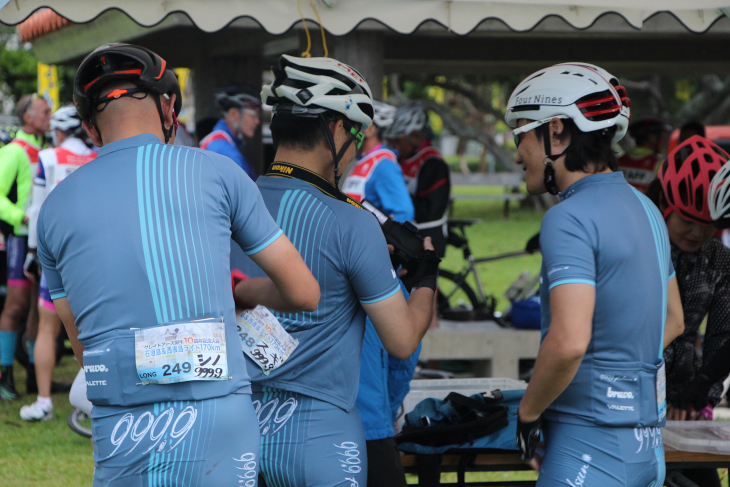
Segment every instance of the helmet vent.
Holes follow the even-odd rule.
[[[543,71],[526,80],[525,82],[528,82],[545,74],[545,72]]]
[[[704,190],[702,186],[701,185],[696,188],[695,193],[695,206],[698,212],[702,212],[703,211],[704,203],[704,197],[703,199]]]
[[[573,73],[574,76],[584,77],[584,75],[580,73]]]
[[[688,185],[687,180],[684,179],[679,183],[678,188],[678,195],[681,201],[683,206],[688,206],[688,202],[689,198],[688,196],[689,192],[687,187]]]
[[[686,146],[676,152],[674,159],[675,171],[679,173],[685,161],[692,151],[692,147]]]
[[[700,164],[699,162],[696,158],[692,160],[691,164],[692,176],[693,178],[697,178],[699,176],[700,172]]]

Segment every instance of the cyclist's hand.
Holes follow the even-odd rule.
[[[672,421],[683,421],[688,419],[687,414],[687,410],[676,407],[668,404],[667,420]]]
[[[29,218],[28,216],[24,216],[21,223],[23,224],[27,224],[29,222]]]
[[[424,241],[423,246],[425,250],[432,250],[433,252],[434,248],[432,242],[431,237],[425,237]]]
[[[24,276],[33,283],[37,283],[39,279],[40,273],[40,267],[38,259],[37,254],[33,252],[27,252],[23,267]]]
[[[542,431],[542,415],[532,422],[523,422],[518,413],[517,434],[517,438],[516,442],[521,454],[523,460],[531,460],[535,454],[535,451],[538,446]],[[539,471],[539,464],[537,468]]]
[[[401,266],[397,273],[398,277],[400,278],[407,275],[407,273],[408,273],[406,269],[402,267]],[[390,254],[394,254],[395,250],[394,246],[390,244],[387,244],[388,249]]]

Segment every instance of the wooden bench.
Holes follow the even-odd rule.
[[[451,173],[451,182],[452,186],[504,186],[505,192],[501,194],[456,194],[452,192],[451,197],[452,201],[463,200],[500,200],[504,201],[504,215],[506,219],[509,215],[509,205],[511,201],[520,201],[526,199],[526,194],[518,189],[524,179],[522,173],[495,173],[491,174],[481,173],[467,175],[456,173]]]
[[[482,486],[495,487],[501,486],[510,487],[531,487],[535,485],[535,480],[492,481],[466,482],[465,473],[472,472],[527,471],[532,469],[520,457],[517,452],[503,451],[496,451],[480,453],[471,453],[467,452],[457,454],[429,455],[420,457],[410,453],[403,453],[401,459],[407,473],[418,474],[418,458],[422,458],[428,465],[432,473],[434,468],[438,468],[438,457],[440,457],[440,472],[457,472],[458,483],[433,483],[434,478],[426,479],[422,483],[420,478],[418,486],[427,487],[439,485],[449,485],[453,486],[465,483],[471,486],[478,487]],[[714,469],[730,467],[730,455],[718,455],[706,453],[686,452],[675,450],[665,445],[665,458],[668,477],[672,470],[694,468],[703,468]]]
[[[536,359],[540,344],[540,330],[521,330],[510,328],[503,328],[491,321],[459,322],[441,319],[439,328],[430,330],[423,338],[423,347],[420,356],[422,360],[441,360],[454,359],[475,361],[475,376],[480,377],[501,377],[515,379],[519,379],[519,359]]]

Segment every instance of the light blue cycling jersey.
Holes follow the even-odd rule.
[[[281,235],[281,230],[271,218],[254,183],[228,158],[198,149],[164,145],[154,135],[144,134],[104,145],[95,160],[79,168],[51,193],[42,208],[38,220],[39,254],[52,299],[67,296],[85,349],[84,356],[89,400],[96,405],[128,406],[166,401],[199,400],[222,396],[250,385],[236,330],[236,324],[229,269],[230,241],[232,236],[249,255],[264,249]],[[135,328],[150,328],[163,324],[222,317],[225,327],[229,380],[142,385],[135,366]]]
[[[399,281],[392,266],[384,237],[377,220],[371,213],[329,196],[308,183],[295,179],[261,176],[257,183],[267,207],[285,233],[295,246],[320,285],[322,295],[316,311],[291,314],[274,313],[287,332],[299,341],[297,348],[283,365],[266,376],[252,360],[246,360],[252,380],[266,386],[304,394],[330,403],[348,411],[354,407],[357,390],[357,381],[365,322],[365,313],[360,303],[375,303],[400,292]]]
[[[573,381],[545,412],[545,418],[557,422],[629,427],[655,426],[661,423],[666,412],[665,389],[661,382],[663,371],[662,351],[664,326],[666,317],[668,283],[674,276],[667,230],[661,215],[653,203],[626,183],[622,172],[587,175],[561,193],[562,202],[550,209],[542,221],[540,242],[543,259],[541,274],[542,331],[543,339],[550,327],[550,290],[562,284],[583,283],[596,287],[596,298],[591,340],[581,365]]]

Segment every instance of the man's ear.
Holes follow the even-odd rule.
[[[554,118],[549,122],[551,142],[555,145],[560,145],[566,142],[570,143],[570,139],[562,139],[558,136],[562,134],[566,129],[566,127],[562,120],[558,118]]]
[[[96,128],[91,122],[87,121],[82,121],[82,126],[94,145],[98,147],[103,147],[103,142],[100,134]]]
[[[165,128],[171,128],[174,124],[174,118],[173,114],[177,94],[171,94],[169,95],[160,97],[161,105],[163,113],[164,118],[164,122]]]

